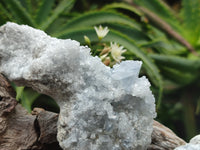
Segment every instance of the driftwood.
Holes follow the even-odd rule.
[[[56,139],[57,127],[58,114],[52,112],[46,111],[40,108],[35,108],[31,114],[27,113],[27,111],[14,99],[15,93],[7,80],[0,74],[0,150],[61,150],[58,143]],[[153,128],[154,128],[152,135],[152,142],[148,149],[149,150],[171,150],[178,146],[185,144],[185,141],[178,137],[168,128],[154,120]]]
[[[40,111],[36,109],[37,113],[33,112],[35,114],[30,114],[19,104],[17,102],[13,97],[15,97],[15,93],[10,85],[4,77],[0,74],[0,94],[1,98],[0,103],[0,150],[39,150],[44,149],[53,150],[61,150],[56,139],[56,135],[57,131],[56,124],[58,118],[58,114],[46,111]]]
[[[186,142],[182,139],[177,136],[176,135],[173,131],[156,121],[154,121],[153,125],[152,142],[148,149],[149,150],[174,150],[174,148],[178,147],[178,146],[186,144]]]

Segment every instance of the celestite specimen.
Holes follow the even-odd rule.
[[[190,142],[185,145],[181,146],[176,148],[175,150],[200,150],[200,135],[198,135],[194,137],[190,140]]]
[[[91,57],[89,48],[82,46],[76,41],[68,39],[64,40],[50,37],[42,31],[30,27],[25,25],[18,25],[14,23],[8,23],[0,27],[0,72],[4,74],[9,80],[14,82],[18,85],[29,86],[41,93],[47,94],[55,99],[61,108],[58,124],[58,133],[57,137],[61,147],[65,150],[145,150],[151,141],[152,125],[153,119],[156,115],[155,110],[154,97],[149,89],[150,84],[145,77],[138,77],[139,71],[142,63],[139,61],[125,61],[120,64],[115,65],[113,69],[105,66],[98,57]]]

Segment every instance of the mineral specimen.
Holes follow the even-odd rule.
[[[200,150],[200,144],[192,144],[188,143],[188,144],[181,146],[175,149],[176,150]]]
[[[152,127],[153,119],[156,115],[155,110],[154,97],[149,89],[150,84],[145,77],[138,77],[139,71],[142,63],[139,61],[126,61],[116,65],[112,68],[107,67],[102,63],[98,57],[91,57],[89,48],[82,46],[76,41],[68,39],[64,40],[50,37],[42,31],[30,27],[26,25],[18,25],[10,22],[0,27],[0,72],[4,74],[9,80],[14,82],[18,85],[29,86],[41,93],[51,96],[56,100],[60,107],[60,114],[58,124],[58,133],[57,137],[60,145],[64,150],[142,150],[146,149],[151,140]]]
[[[189,143],[194,144],[200,144],[200,135],[197,135],[191,139]]]
[[[188,144],[181,146],[176,148],[175,150],[200,150],[200,135],[196,135],[198,136],[193,137]]]

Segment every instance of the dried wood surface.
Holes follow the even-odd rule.
[[[15,97],[15,93],[10,85],[4,77],[0,74],[0,150],[61,150],[56,139],[56,135],[57,131],[56,125],[58,117],[58,114],[46,111],[40,111],[43,109],[36,109],[37,113],[33,112],[35,114],[30,114],[19,104],[17,102],[13,97]]]
[[[174,132],[165,126],[156,121],[154,121],[153,125],[152,142],[150,146],[149,145],[148,150],[173,150],[177,147],[181,145],[183,145],[187,143],[182,139],[177,136],[176,135]]]
[[[56,139],[58,114],[51,112],[46,111],[40,108],[35,108],[31,114],[27,113],[27,111],[14,99],[15,93],[9,83],[5,78],[5,77],[0,74],[0,150],[61,150]],[[164,126],[156,121],[154,121],[153,127],[154,129],[152,135],[152,142],[148,149],[149,150],[171,150],[178,146],[185,144],[185,141],[178,137],[168,128]]]

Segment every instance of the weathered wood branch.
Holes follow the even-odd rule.
[[[173,131],[156,121],[154,121],[153,128],[152,138],[152,142],[148,149],[149,150],[173,150],[177,147],[181,145],[183,145],[187,143],[182,139],[177,136],[176,135]]]
[[[49,112],[39,108],[35,108],[31,114],[27,113],[27,111],[14,99],[15,93],[7,80],[0,74],[0,94],[1,98],[0,103],[0,150],[57,150],[61,150],[58,143],[56,139],[58,114],[51,112]],[[171,150],[178,146],[185,144],[185,141],[175,135],[170,129],[155,121],[154,121],[152,137],[152,143],[147,150]]]
[[[56,135],[57,131],[56,125],[58,117],[58,114],[46,111],[39,112],[35,115],[30,114],[14,99],[15,93],[7,80],[0,74],[0,94],[1,98],[0,103],[0,150],[42,150],[40,149],[56,150],[60,149],[58,143],[56,139]]]

